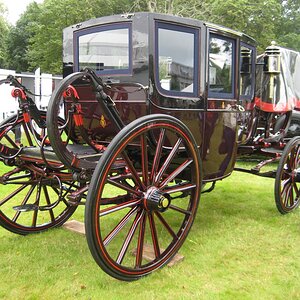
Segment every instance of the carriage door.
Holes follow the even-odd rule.
[[[202,150],[203,162],[203,167],[206,181],[221,178],[231,173],[234,166],[237,145],[236,141],[237,115],[236,109],[237,105],[237,59],[236,60],[237,39],[219,34],[210,32],[208,40],[208,68],[207,73],[208,79],[207,81],[208,89],[207,110],[205,118],[205,142]]]

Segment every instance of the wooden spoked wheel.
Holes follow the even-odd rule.
[[[195,140],[187,127],[180,121],[173,117],[165,115],[150,115],[138,119],[128,125],[119,132],[109,145],[103,156],[98,163],[92,178],[87,199],[85,217],[87,239],[90,250],[95,260],[103,270],[115,278],[128,281],[135,280],[150,273],[166,264],[176,253],[182,245],[193,223],[199,202],[202,173],[199,153]]]
[[[12,116],[0,124],[0,136],[1,154],[6,153],[8,158],[2,158],[4,163],[1,167],[0,184],[1,184],[0,207],[0,225],[12,232],[23,235],[36,232],[40,232],[50,228],[62,225],[75,211],[76,206],[70,206],[67,201],[66,196],[75,189],[75,183],[71,181],[65,181],[58,175],[54,171],[50,170],[40,163],[33,160],[32,162],[26,162],[19,160],[18,153],[21,146],[36,146],[43,137],[44,131],[25,122],[23,114]],[[41,117],[45,119],[47,115],[41,111]],[[20,130],[18,139],[16,137],[16,132]],[[40,139],[35,142],[38,137]]]
[[[276,175],[275,186],[275,200],[277,208],[280,213],[284,214],[288,213],[292,211],[299,206],[300,196],[300,137],[295,137],[289,141],[285,147],[279,163]]]

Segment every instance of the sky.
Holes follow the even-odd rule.
[[[6,7],[8,10],[8,14],[7,12],[6,17],[9,23],[10,23],[13,25],[15,25],[21,14],[25,11],[28,4],[32,2],[34,2],[34,0],[0,0]],[[44,2],[42,1],[44,0],[35,0],[35,2],[40,3]]]

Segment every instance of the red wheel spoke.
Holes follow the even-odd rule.
[[[133,208],[122,218],[122,219],[112,231],[103,239],[103,243],[105,246],[109,244],[113,238],[114,238],[129,221],[133,215],[137,212],[138,208],[137,206]]]
[[[287,190],[290,184],[290,178],[289,178],[285,180],[284,180],[281,185],[282,185],[282,189],[281,193],[282,195],[286,194],[286,190]]]
[[[1,206],[12,198],[28,186],[24,184],[9,195],[3,199],[0,203],[0,207]]]
[[[134,206],[140,204],[141,200],[140,199],[138,200],[133,200],[120,204],[101,210],[100,211],[99,216],[101,217],[109,214],[112,213],[116,212],[125,208]]]
[[[59,196],[60,194],[58,190],[54,187],[51,187],[54,192]]]
[[[189,190],[194,189],[196,188],[196,184],[180,184],[176,185],[164,188],[163,190],[162,188],[162,191],[167,193],[170,194],[174,193],[181,192]]]
[[[299,191],[299,189],[296,182],[293,182],[293,187],[295,191],[297,197],[299,197],[300,196]]]
[[[137,227],[144,213],[144,211],[141,212],[137,214],[133,223],[131,226],[129,231],[127,235],[120,251],[116,261],[118,264],[122,264],[122,262],[126,254],[131,241],[133,237]]]
[[[163,217],[163,215],[161,213],[157,212],[155,212],[156,215],[160,221],[164,226],[173,238],[174,239],[176,239],[177,241],[178,238],[176,234],[170,226]]]
[[[50,198],[48,192],[47,188],[44,184],[43,189],[47,205],[50,206],[51,204]],[[53,214],[53,209],[51,209],[53,208],[49,209],[49,212],[52,223],[53,222],[55,221],[54,212]]]
[[[284,204],[284,207],[288,207],[288,202],[290,197],[291,185],[289,184],[285,187],[283,195]]]
[[[169,208],[181,213],[182,213],[186,215],[191,215],[191,212],[187,210],[181,208],[173,205],[172,203],[169,207]]]
[[[165,138],[166,131],[163,127],[160,132],[159,137],[157,144],[155,153],[154,157],[153,164],[151,172],[150,179],[152,181],[152,185],[154,180],[154,179],[158,169],[161,156],[162,152],[163,145]]]
[[[148,213],[148,217],[150,228],[151,234],[153,245],[155,256],[155,258],[159,258],[160,254],[160,249],[158,240],[156,227],[154,219],[154,215],[153,217],[152,213]]]
[[[138,240],[137,245],[136,262],[135,268],[140,268],[142,264],[143,253],[144,245],[144,240],[146,225],[146,214],[144,213],[140,221],[140,226]]]
[[[19,148],[13,140],[6,134],[4,137],[14,148],[19,149]]]
[[[41,194],[41,182],[38,186],[37,190],[36,199],[36,200],[34,204],[38,207],[39,207],[40,200]],[[37,208],[35,211],[34,209],[32,223],[32,227],[36,227],[38,212],[39,211]]]
[[[130,193],[134,194],[138,196],[141,196],[141,193],[135,190],[128,185],[125,185],[119,182],[113,181],[115,180],[108,179],[107,182],[113,185]]]
[[[33,143],[28,129],[27,124],[22,122],[22,126],[24,130],[29,146],[33,146]]]
[[[122,156],[126,163],[126,164],[130,171],[132,175],[132,178],[135,182],[141,189],[145,190],[145,186],[141,180],[138,174],[138,173],[132,163],[130,159],[125,151],[123,151]]]
[[[292,185],[292,183],[289,190],[290,207],[292,207],[294,204],[294,195]]]
[[[183,171],[194,161],[192,159],[188,159],[172,172],[165,180],[161,183],[160,188],[162,188],[164,187],[170,182]]]
[[[286,179],[287,177],[289,180],[292,175],[292,171],[284,170],[283,169],[283,173],[281,177],[282,179]]]
[[[155,177],[154,184],[157,184],[163,175],[165,171],[166,171],[177,152],[182,141],[182,140],[183,139],[179,138],[172,149],[162,166]]]
[[[148,166],[148,154],[147,139],[145,134],[144,134],[142,135],[141,136],[141,156],[142,162],[141,160],[142,168],[143,181],[146,187],[147,186],[149,185]]]
[[[288,165],[290,170],[293,170],[294,168],[294,156],[295,148],[292,148],[289,156],[289,160],[288,161],[289,165]]]
[[[294,160],[295,162],[295,168],[297,168],[298,164],[299,166],[300,154],[300,148],[298,144],[295,158]]]
[[[25,205],[25,203],[26,205],[30,197],[36,186],[37,185],[32,185],[26,195],[24,199],[21,204],[21,206]],[[16,222],[21,213],[21,211],[17,211],[12,220],[14,222]]]

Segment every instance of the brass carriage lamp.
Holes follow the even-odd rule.
[[[275,75],[280,74],[280,48],[276,46],[276,42],[274,41],[272,41],[270,46],[267,47],[265,53],[266,54],[264,62],[265,63],[264,66],[265,66],[264,71],[270,74],[271,74]]]
[[[280,48],[276,46],[276,45],[275,41],[272,41],[270,46],[266,48],[264,60],[264,70],[267,75],[268,73],[270,78],[269,81],[269,89],[268,98],[273,101],[275,101],[275,92],[276,76],[280,74]]]
[[[251,50],[247,48],[242,48],[241,51],[241,74],[250,74],[251,70],[250,71],[251,63]]]
[[[240,94],[242,95],[246,95],[247,91],[246,92],[247,86],[247,82],[249,82],[249,76],[251,73],[251,50],[248,48],[242,46],[241,48],[240,55],[241,62],[240,63]]]

